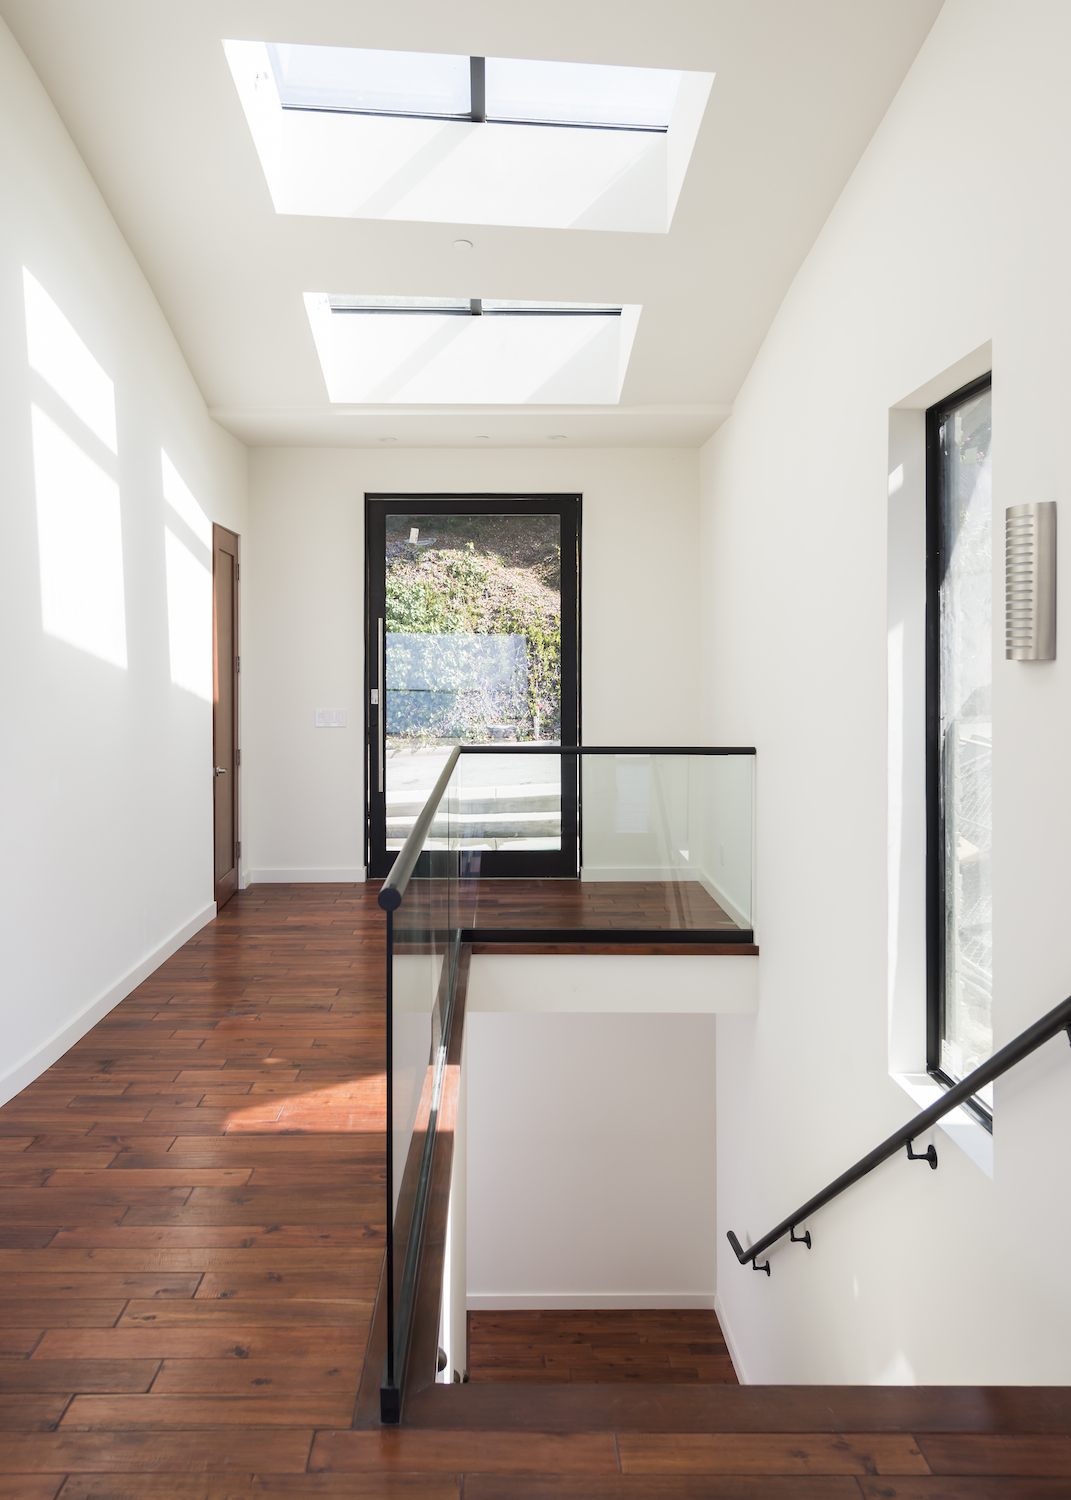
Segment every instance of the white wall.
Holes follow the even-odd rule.
[[[212,520],[244,530],[245,449],[213,424],[150,290],[43,89],[6,28],[0,23],[0,445],[3,456],[3,546],[0,550],[3,836],[2,896],[4,967],[0,1100],[11,1096],[59,1054],[212,911],[211,648],[210,549],[194,532]],[[162,449],[205,514],[179,517],[163,497]],[[36,322],[27,323],[24,270],[43,290]],[[173,553],[169,600],[165,526],[186,551]],[[198,691],[172,682],[173,665]]]
[[[715,1017],[695,1015],[496,1014],[467,1014],[467,1181],[468,1307],[475,1308],[711,1307],[714,1295]]]
[[[244,848],[250,879],[363,879],[362,747],[364,492],[582,492],[582,725],[587,743],[693,744],[698,728],[698,454],[680,450],[406,450],[400,451],[259,449],[250,454],[251,539],[243,555],[250,563],[243,662],[245,807]],[[346,730],[315,729],[316,707],[346,708]]]
[[[1069,501],[1065,414],[1071,404],[1069,244],[1071,240],[1071,98],[1066,77],[1071,11],[1056,0],[950,0],[789,294],[727,422],[702,453],[705,734],[758,746],[757,902],[763,918],[760,1012],[718,1018],[719,1300],[746,1377],[758,1381],[1067,1382],[1071,1377],[1071,1294],[1059,1249],[1071,1234],[1071,1080],[1066,1042],[1055,1041],[997,1086],[993,1179],[941,1136],[939,1171],[892,1161],[813,1219],[813,1250],[784,1245],[773,1253],[771,1279],[735,1265],[724,1232],[755,1238],[912,1115],[912,1103],[892,1079],[888,1000],[886,565],[890,408],[992,338],[994,354],[994,485],[998,544],[1004,507],[1028,499]],[[995,1032],[1001,1046],[1071,989],[1071,775],[1071,639],[1053,664],[1006,663],[1000,638],[1001,556],[995,559]]]

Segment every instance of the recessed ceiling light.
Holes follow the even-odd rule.
[[[381,443],[395,443],[398,439],[393,436],[381,436],[377,439]]]
[[[463,252],[471,251],[473,247],[473,242],[469,240],[461,238],[453,241],[453,247],[456,251]]]
[[[566,434],[552,434],[548,436],[548,440],[556,442],[566,440]]]

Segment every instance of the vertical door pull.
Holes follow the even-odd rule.
[[[386,713],[385,676],[385,637],[384,620],[381,616],[378,621],[379,700],[378,727],[377,741],[378,745],[378,791],[383,794],[385,788],[385,717]]]

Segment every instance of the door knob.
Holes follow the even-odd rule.
[[[227,771],[225,767],[216,766],[214,769],[214,773],[216,777],[227,774]]]

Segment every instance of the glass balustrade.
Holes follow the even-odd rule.
[[[396,1422],[400,1410],[428,1188],[463,943],[505,941],[629,943],[752,944],[753,750],[578,748],[543,745],[450,748],[432,790],[414,807],[393,868],[378,896],[386,918],[388,1205],[387,1305],[388,1345],[381,1396],[383,1420]],[[480,871],[484,853],[510,846],[562,849],[570,840],[575,847],[575,879],[488,878]],[[579,832],[562,826],[563,789],[567,805],[581,808]]]

